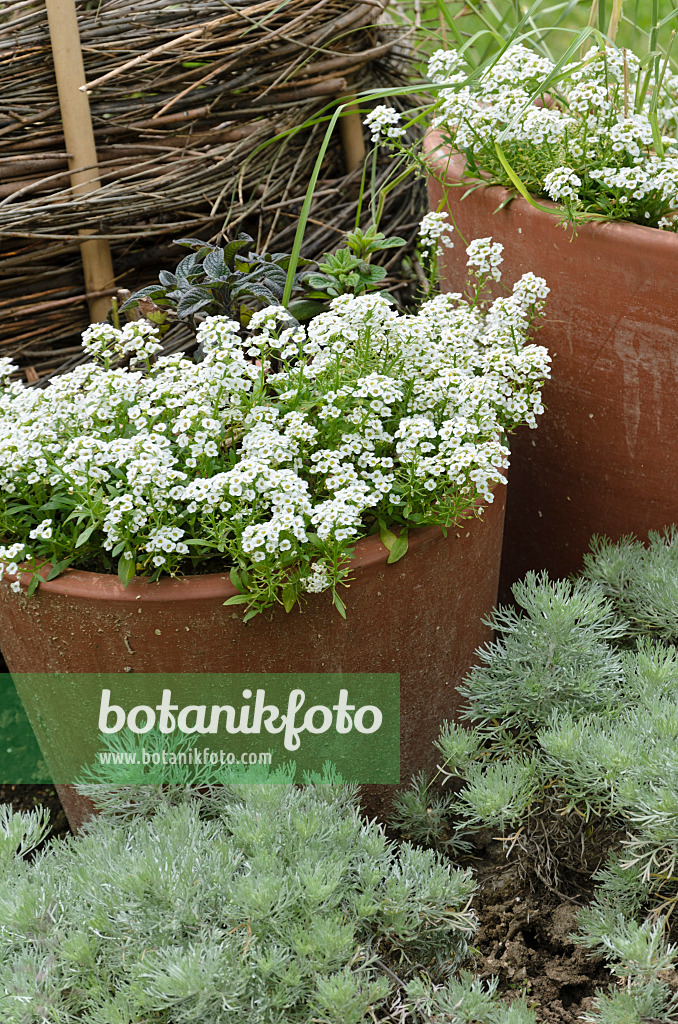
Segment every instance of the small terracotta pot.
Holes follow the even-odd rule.
[[[504,487],[496,487],[494,503],[484,506],[482,517],[467,519],[444,535],[437,526],[412,530],[407,554],[395,564],[387,564],[388,553],[376,535],[356,543],[352,586],[342,594],[347,608],[347,620],[341,619],[327,594],[311,597],[301,610],[287,615],[281,608],[243,624],[242,609],[222,606],[236,592],[226,573],[163,580],[153,583],[134,579],[125,590],[115,576],[72,570],[41,586],[30,599],[12,592],[4,579],[0,587],[0,642],[10,673],[70,673],[121,672],[172,673],[338,673],[399,673],[401,698],[401,782],[420,770],[435,771],[437,754],[431,743],[437,738],[442,720],[454,716],[459,698],[455,688],[472,664],[475,649],[489,638],[489,629],[481,621],[496,601],[504,512]],[[365,808],[371,813],[384,813],[395,787],[365,786]],[[70,803],[69,791],[61,789],[62,802],[72,825],[78,825],[92,808]]]
[[[678,236],[632,223],[588,223],[573,230],[559,225],[558,206],[540,199],[554,214],[537,210],[521,197],[510,199],[507,189],[481,186],[462,199],[472,181],[461,187],[464,161],[441,148],[440,137],[433,133],[426,140],[433,173],[448,183],[445,187],[434,176],[429,179],[430,204],[435,210],[443,200],[465,241],[488,236],[504,244],[503,282],[511,285],[527,270],[544,277],[550,288],[544,325],[535,339],[553,355],[552,378],[542,391],[546,408],[536,432],[522,427],[512,438],[511,484],[508,496],[500,599],[507,599],[509,587],[529,569],[545,569],[561,578],[579,570],[593,533],[616,539],[631,532],[641,538],[678,520],[678,475],[673,468],[678,456]],[[462,290],[467,273],[464,243],[459,241],[442,256],[442,285],[446,291]]]

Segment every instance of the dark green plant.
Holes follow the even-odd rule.
[[[145,318],[161,327],[168,327],[174,318],[196,324],[195,318],[211,315],[225,315],[246,326],[255,311],[269,305],[281,305],[290,256],[282,253],[258,254],[251,250],[253,238],[241,232],[235,239],[223,246],[213,245],[197,239],[180,239],[175,243],[193,250],[177,264],[174,272],[160,270],[158,284],[146,286],[133,294],[120,308],[120,312],[129,312],[142,306]],[[155,307],[147,311],[149,301]],[[300,261],[300,265],[307,265],[307,261]]]
[[[174,243],[191,249],[173,271],[160,270],[158,283],[138,290],[120,306],[119,312],[128,314],[138,310],[162,331],[167,329],[174,320],[183,320],[195,326],[199,319],[212,315],[226,315],[246,327],[254,311],[269,305],[282,305],[291,256],[283,253],[257,254],[250,249],[254,239],[241,232],[232,242],[219,246],[196,239],[181,239]],[[364,231],[359,227],[346,235],[346,246],[323,256],[317,272],[303,273],[310,261],[302,259],[297,261],[296,296],[288,304],[289,311],[297,320],[306,320],[327,308],[331,299],[343,294],[359,295],[378,290],[386,275],[386,268],[369,262],[375,253],[403,246],[407,243],[400,237],[387,238],[372,225]]]

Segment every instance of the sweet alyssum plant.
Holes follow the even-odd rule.
[[[529,342],[530,329],[541,312],[548,289],[542,279],[526,273],[507,296],[488,304],[484,298],[487,281],[500,277],[501,246],[483,238],[469,246],[470,281],[467,294],[439,295],[424,304],[416,315],[398,314],[382,295],[338,296],[327,311],[301,327],[282,306],[270,306],[252,313],[244,339],[240,323],[221,316],[208,317],[197,327],[202,360],[164,354],[154,325],[139,319],[120,329],[101,323],[84,332],[84,347],[95,360],[55,379],[42,391],[6,381],[12,364],[2,362],[5,383],[0,394],[0,560],[0,571],[15,576],[22,561],[33,571],[29,592],[38,585],[40,566],[50,562],[49,579],[69,565],[117,573],[126,585],[137,572],[156,580],[161,574],[229,569],[248,617],[279,602],[289,611],[303,595],[330,590],[339,611],[345,610],[336,586],[346,580],[353,543],[367,533],[379,531],[394,560],[406,552],[407,527],[428,524],[447,526],[472,510],[478,497],[489,500],[508,463],[506,433],[522,422],[534,427],[541,410],[540,386],[550,372],[547,350]]]
[[[448,865],[437,854],[387,840],[381,827],[360,817],[355,796],[346,786],[253,785],[183,790],[181,796],[155,789],[155,812],[128,823],[107,812],[89,825],[86,835],[47,845],[30,864],[19,856],[39,844],[46,824],[38,814],[12,815],[8,808],[0,809],[0,1017],[4,1024],[200,1024],[229,1020],[260,1024],[369,1024],[375,1020],[408,1024],[447,1020],[465,1024],[536,1024],[535,1014],[518,1000],[510,1008],[494,997],[494,989],[457,970],[467,956],[476,921],[468,906],[475,887],[471,874]]]
[[[562,204],[564,218],[573,223],[590,219],[622,219],[673,231],[678,229],[678,77],[668,70],[668,57],[642,61],[632,52],[609,45],[589,49],[581,59],[562,66],[520,43],[514,43],[479,69],[471,68],[462,49],[439,50],[430,58],[428,74],[437,89],[429,116],[432,126],[440,131],[444,143],[465,156],[468,174],[521,191],[529,200],[534,195],[547,197]],[[374,139],[404,150],[401,137],[405,129],[397,112],[382,105],[367,115]]]

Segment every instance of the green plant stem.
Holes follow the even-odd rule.
[[[283,306],[288,306],[291,296],[304,237],[315,190],[323,162],[333,133],[339,118],[347,107],[358,101],[353,99],[348,102],[340,104],[331,117],[316,160],[306,193],[293,244],[282,301]]]

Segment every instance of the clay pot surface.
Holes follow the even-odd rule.
[[[342,591],[348,617],[342,620],[327,594],[311,596],[302,609],[286,614],[281,608],[243,624],[243,609],[222,603],[236,592],[226,573],[161,580],[157,584],[134,579],[125,590],[115,576],[72,570],[40,587],[30,599],[12,592],[5,579],[0,586],[0,645],[11,673],[93,673],[97,672],[196,673],[400,673],[401,781],[407,783],[414,772],[424,769],[434,773],[438,755],[431,743],[438,737],[441,722],[454,716],[460,700],[455,688],[472,664],[475,649],[489,638],[489,629],[481,621],[496,601],[506,490],[500,484],[493,503],[485,506],[481,518],[471,517],[447,531],[446,538],[438,526],[411,530],[408,554],[392,565],[387,564],[388,553],[376,535],[356,543],[351,587]],[[365,808],[371,813],[383,813],[394,787],[366,787]]]
[[[445,189],[433,176],[428,180],[431,209],[437,209],[445,193],[447,208],[465,241],[488,236],[504,244],[503,282],[511,286],[527,270],[544,277],[550,289],[544,323],[534,339],[552,354],[552,379],[542,391],[547,412],[540,417],[538,429],[520,428],[511,438],[512,453],[500,591],[500,599],[507,599],[510,585],[531,569],[545,569],[561,578],[579,570],[594,532],[615,539],[631,532],[643,540],[651,529],[660,530],[678,520],[678,474],[674,470],[678,449],[678,236],[631,223],[588,223],[576,229],[561,226],[558,216],[536,209],[520,196],[507,202],[510,192],[500,187],[478,187],[462,200],[473,181],[459,188],[464,162],[441,148],[440,137],[433,133],[427,139],[428,155],[435,174],[447,181]],[[442,258],[442,286],[445,291],[462,291],[466,277],[466,254],[460,239]],[[556,205],[540,199],[540,203],[559,213]]]

